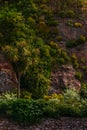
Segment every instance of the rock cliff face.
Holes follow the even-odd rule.
[[[16,75],[12,68],[11,64],[10,64],[2,53],[0,53],[0,92],[2,92],[9,91],[10,89],[10,91],[17,87],[17,80]]]
[[[76,39],[80,37],[81,35],[86,36],[87,34],[87,17],[86,17],[82,19],[85,19],[83,20],[76,20],[67,19],[67,18],[63,20],[59,19],[59,23],[58,27],[57,27],[59,31],[59,35],[63,37],[63,40],[68,41],[66,40]],[[67,24],[69,20],[71,20],[73,24],[74,23],[81,23],[82,25],[81,29],[80,27],[76,28],[77,27],[67,25]]]
[[[51,74],[51,87],[49,91],[49,93],[58,93],[62,91],[62,90],[65,86],[71,88],[76,88],[78,92],[79,91],[81,87],[81,84],[79,80],[77,80],[75,76],[76,72],[80,72],[82,75],[82,82],[86,83],[87,85],[87,75],[86,77],[87,73],[87,41],[84,43],[77,46],[75,46],[71,48],[67,48],[66,45],[67,41],[77,39],[81,36],[85,36],[86,38],[87,34],[87,13],[85,17],[84,15],[81,21],[81,19],[73,19],[65,18],[63,19],[59,18],[57,19],[59,23],[57,26],[57,28],[59,32],[59,36],[62,36],[62,41],[60,42],[56,40],[55,40],[58,44],[61,47],[66,50],[66,51],[71,58],[73,54],[75,55],[79,66],[80,67],[75,70],[75,68],[73,68],[73,65],[64,65],[59,68],[55,69]],[[80,27],[77,28],[73,26],[70,26],[66,23],[71,20],[74,23],[81,23],[82,25],[81,29]]]
[[[75,78],[75,74],[76,72],[72,66],[73,65],[63,65],[61,68],[56,70],[52,72],[51,77],[51,84],[52,88],[51,86],[49,93],[60,93],[64,87],[73,88],[75,88],[78,92],[81,87],[81,85],[79,81]]]

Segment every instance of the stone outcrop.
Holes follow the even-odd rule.
[[[80,72],[82,73],[83,77],[84,84],[85,82],[87,85],[87,42],[85,42],[85,43],[81,45],[76,47],[77,48],[71,48],[70,51],[70,55],[75,54],[78,60],[80,68]]]
[[[63,65],[62,67],[52,72],[51,77],[51,87],[49,91],[49,93],[57,93],[61,92],[61,91],[65,86],[69,88],[75,88],[78,92],[81,87],[81,85],[79,81],[75,78],[75,74],[76,72],[72,66],[73,65]]]
[[[10,64],[2,53],[0,53],[0,92],[4,92],[7,91],[12,90],[17,87],[17,83],[18,84],[15,72],[14,72],[12,67],[11,64]]]
[[[57,28],[59,31],[59,35],[62,36],[63,40],[65,41],[73,39],[78,39],[82,34],[82,36],[86,36],[87,34],[87,17],[83,18],[85,20],[77,20],[79,21],[75,20],[74,19],[73,23],[78,22],[76,23],[81,23],[82,25],[81,29],[79,26],[78,28],[71,26],[67,25],[67,21],[70,19],[65,19],[63,20],[59,19],[59,23],[57,27]]]

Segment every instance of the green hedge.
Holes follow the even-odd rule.
[[[11,118],[15,121],[23,123],[27,124],[25,123],[31,123],[36,122],[40,119],[43,114],[43,108],[39,102],[38,101],[30,100],[31,101],[26,100],[22,99],[24,100],[17,100],[11,104]]]
[[[16,100],[8,100],[10,101],[6,100],[0,101],[0,117],[7,117],[14,121],[18,123],[27,124],[29,124],[34,123],[39,121],[43,118],[55,118],[59,119],[59,118],[64,116],[67,117],[85,117],[83,116],[87,117],[87,102],[86,100],[82,102],[81,102],[79,106],[65,103],[61,101],[62,102],[58,102],[57,98],[56,100],[51,100],[53,101],[49,100],[47,101],[42,99],[38,100],[34,100],[30,99],[32,100],[22,99],[18,99]]]

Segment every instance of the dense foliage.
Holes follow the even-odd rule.
[[[19,1],[0,1],[1,6],[0,15],[0,45],[1,51],[3,51],[9,61],[11,62],[14,69],[16,73],[19,84],[18,85],[18,97],[20,97],[20,86],[25,87],[26,87],[29,92],[32,93],[32,97],[37,98],[43,97],[43,95],[47,93],[50,85],[50,75],[51,71],[55,65],[56,66],[61,65],[70,62],[70,59],[65,51],[66,50],[61,49],[56,42],[52,41],[50,38],[51,36],[50,30],[49,26],[53,25],[57,25],[58,23],[52,19],[53,13],[52,9],[48,6],[49,1],[38,1],[28,0],[26,1],[23,0]],[[53,35],[55,35],[59,32],[56,30],[58,29],[54,30]],[[45,19],[41,16],[45,15]],[[48,22],[50,21],[51,23]],[[51,40],[50,42],[49,39]]]
[[[57,17],[62,18],[68,18],[78,18],[81,12],[82,2],[81,0],[35,0],[0,0],[0,6],[1,4],[0,11],[0,51],[5,55],[12,65],[17,77],[18,81],[18,97],[22,97],[18,100],[16,95],[7,93],[0,96],[0,116],[3,117],[3,116],[8,117],[17,122],[26,124],[33,123],[38,121],[43,118],[49,118],[47,117],[56,118],[60,118],[61,116],[82,117],[87,116],[87,85],[83,81],[83,73],[79,70],[82,69],[87,72],[87,66],[82,66],[84,68],[81,68],[82,61],[84,64],[85,60],[80,58],[80,62],[75,54],[76,53],[69,53],[69,49],[83,45],[87,40],[86,36],[82,35],[76,39],[72,39],[63,41],[63,36],[60,35],[57,27],[59,23],[56,19]],[[77,69],[75,76],[76,79],[81,81],[82,87],[79,93],[74,90],[67,90],[65,85],[65,88],[61,94],[56,94],[48,95],[48,91],[50,86],[51,80],[51,73],[54,69],[59,68],[65,64],[72,64],[75,69]],[[74,22],[74,20],[67,20],[67,23],[65,23],[68,27],[77,28],[82,28],[83,24],[79,22]],[[24,91],[20,93],[20,86]],[[67,43],[62,46],[62,42]]]
[[[43,118],[54,118],[58,119],[63,116],[76,117],[86,117],[87,115],[87,99],[81,99],[78,93],[74,90],[68,89],[62,95],[60,94],[54,94],[50,96],[45,96],[44,99],[35,100],[31,99],[19,99],[19,100],[15,98],[7,100],[9,99],[0,100],[0,116],[3,117],[7,117],[18,123],[27,124],[29,124],[34,123],[39,121]]]

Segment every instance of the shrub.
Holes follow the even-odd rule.
[[[60,101],[56,99],[52,99],[48,101],[46,107],[44,107],[43,111],[44,109],[44,113],[45,117],[50,118],[48,117],[53,118],[59,118],[59,113],[56,114],[57,108],[59,102]]]
[[[50,41],[49,44],[51,47],[51,49],[55,49],[56,50],[58,48],[58,44],[55,42],[54,41]]]
[[[65,18],[66,16],[66,12],[65,11],[61,11],[59,14],[60,17]]]
[[[66,11],[62,10],[59,14],[59,16],[63,18],[67,17],[70,18],[74,18],[76,14],[75,13],[73,10],[70,10]]]
[[[75,12],[73,10],[69,10],[66,12],[66,16],[70,18],[74,18],[75,16]]]
[[[62,57],[61,57],[57,59],[58,63],[61,64],[65,64],[66,62],[64,58]]]
[[[6,113],[8,104],[6,100],[2,101],[0,101],[0,116],[6,116]]]
[[[27,86],[30,93],[32,93],[32,98],[37,99],[41,98],[45,95],[47,94],[49,86],[49,82],[50,84],[48,77],[47,78],[49,71],[48,73],[45,69],[41,70],[43,69],[39,70],[42,71],[44,70],[44,73],[46,72],[46,77],[45,74],[43,74],[39,72],[40,71],[36,68],[33,68],[33,65],[30,70],[28,70],[30,71],[26,73],[27,79],[25,79],[27,83],[28,86]]]
[[[76,72],[75,77],[79,80],[81,81],[82,79],[82,73],[80,72]]]
[[[60,101],[61,100],[63,99],[63,95],[61,94],[57,94],[55,93],[51,95],[45,95],[44,98],[46,100],[56,99]]]
[[[72,62],[75,68],[78,68],[79,66],[78,60],[76,55],[77,54],[73,53],[71,59],[72,57]]]
[[[82,57],[80,60],[80,62],[84,64],[86,61],[86,59]]]
[[[63,94],[65,104],[66,102],[69,106],[69,104],[74,106],[75,105],[79,105],[80,97],[78,93],[77,93],[75,89],[66,89],[64,93]]]
[[[26,99],[30,99],[32,94],[30,92],[26,91],[22,91],[21,94],[21,98]]]
[[[17,99],[17,94],[15,93],[9,92],[5,92],[4,94],[3,92],[1,96],[0,94],[0,100],[5,100],[3,99],[8,100],[13,100]]]
[[[2,117],[6,117],[10,118],[11,112],[11,105],[13,101],[14,101],[16,100],[12,100],[2,99],[4,100],[0,100],[0,116]]]
[[[69,98],[65,100],[65,99],[60,101],[60,99],[54,98],[56,96],[55,93],[53,99],[45,100],[44,99],[34,100],[19,99],[14,101],[12,100],[8,100],[10,101],[6,100],[0,101],[0,114],[1,118],[2,116],[11,118],[11,119],[17,123],[28,124],[34,123],[45,117],[46,118],[59,118],[63,116],[76,117],[78,117],[83,116],[81,117],[87,116],[87,100],[78,100],[78,97],[76,97],[76,92],[75,94],[71,94],[69,93],[68,95],[72,95],[70,96],[67,97]],[[71,97],[73,95],[74,100],[70,99]],[[68,102],[69,101],[71,102]]]
[[[73,25],[73,21],[72,20],[68,20],[66,24],[67,25],[72,27]]]
[[[47,5],[45,4],[41,4],[40,7],[42,9],[47,9]]]
[[[55,38],[59,41],[62,41],[62,36],[58,36]]]
[[[65,50],[61,50],[61,56],[64,58],[65,62],[66,63],[70,62],[70,58]]]
[[[58,25],[58,21],[53,19],[50,20],[50,18],[47,22],[47,25],[50,26],[57,26]]]
[[[57,109],[56,114],[57,114],[58,112],[59,116],[63,117],[61,116],[65,117],[63,116],[67,117],[65,116],[74,117],[79,117],[80,115],[80,108],[78,107],[67,104],[60,104]]]
[[[47,37],[49,33],[50,29],[49,31],[49,28],[45,22],[43,21],[44,22],[39,22],[38,26],[37,24],[37,29],[38,35],[42,36],[43,37]]]
[[[87,71],[87,66],[81,66],[81,68],[85,71]]]
[[[71,48],[76,46],[77,44],[76,40],[70,40],[66,43],[66,47]]]
[[[81,34],[80,38],[77,39],[77,44],[81,44],[86,42],[86,37],[82,35]]]
[[[75,24],[74,22],[74,27],[78,28],[78,27],[82,28],[83,24],[82,26],[82,23],[76,22]]]
[[[83,100],[82,99],[81,111],[82,118],[83,117],[87,117],[87,99]]]
[[[50,32],[49,32],[51,36],[54,35],[52,36],[57,35],[58,35],[59,31],[58,32],[58,28],[52,28],[52,31],[50,28]]]
[[[30,27],[31,26],[33,29],[35,27],[36,23],[35,19],[32,18],[32,17],[28,17],[30,18],[27,18],[27,25],[28,23]]]
[[[66,43],[66,47],[70,48],[75,47],[81,44],[86,42],[86,37],[82,35],[77,39],[75,40],[70,40]]]
[[[42,111],[43,107],[40,106],[39,102],[32,100],[28,100],[30,101],[26,100],[22,99],[23,100],[19,99],[21,100],[17,100],[13,102],[12,101],[11,108],[11,115],[10,115],[12,119],[13,120],[17,122],[26,124],[26,123],[30,124],[28,123],[33,123],[39,121],[37,120],[41,119],[42,114],[43,116],[43,109]]]
[[[86,99],[87,99],[87,84],[83,83],[79,94],[80,94],[81,98]]]
[[[59,118],[65,116],[73,117],[77,117],[81,116],[80,111],[80,107],[78,106],[79,107],[75,106],[74,106],[70,104],[63,102],[62,100],[60,103],[58,99],[52,99],[50,100],[49,100],[47,105],[46,106],[45,108],[44,106],[44,113],[45,117],[46,117],[50,118],[48,117],[53,118]]]

